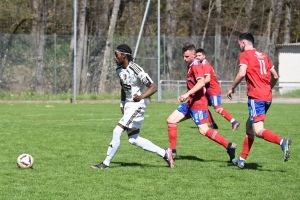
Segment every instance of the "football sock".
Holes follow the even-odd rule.
[[[260,133],[259,135],[265,140],[270,142],[275,143],[279,145],[280,145],[280,143],[282,139],[282,138],[271,131],[266,129],[263,129]]]
[[[208,113],[208,119],[210,124],[213,124],[214,122],[214,120],[211,113],[209,109],[207,109]]]
[[[139,134],[135,134],[128,137],[130,143],[134,145],[138,146],[144,149],[145,150],[156,153],[161,156],[164,157],[165,153],[165,150],[152,143],[152,142],[147,139],[140,137]]]
[[[118,149],[120,145],[120,138],[124,131],[124,129],[117,125],[113,131],[113,137],[111,142],[108,148],[107,153],[106,159],[102,162],[106,165],[109,166],[110,163]]]
[[[205,136],[218,143],[223,146],[223,147],[227,149],[228,145],[228,141],[219,133],[215,130],[210,128],[209,129],[206,133]]]
[[[223,108],[218,108],[221,110],[218,110],[218,113],[222,115],[227,121],[232,122],[231,120],[233,119],[234,120],[228,111]]]
[[[244,139],[244,142],[242,152],[240,157],[244,159],[245,161],[249,153],[251,148],[254,141],[254,135],[249,134],[247,133]]]
[[[170,148],[172,149],[176,149],[178,132],[177,128],[177,124],[175,123],[169,123],[167,124],[168,126],[168,135],[170,144]]]

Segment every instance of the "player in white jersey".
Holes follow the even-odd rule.
[[[147,139],[143,138],[139,135],[141,126],[144,120],[144,113],[147,105],[146,98],[149,97],[157,91],[155,84],[149,76],[143,69],[135,63],[133,61],[131,48],[127,44],[122,44],[117,47],[114,58],[117,65],[118,65],[116,71],[120,79],[121,89],[121,101],[120,105],[123,116],[113,131],[113,137],[107,151],[107,155],[105,159],[102,163],[96,165],[92,165],[91,168],[98,169],[104,169],[109,167],[110,163],[118,149],[120,145],[120,137],[126,129],[128,135],[129,143],[140,147],[148,151],[156,153],[162,157],[168,164],[170,167],[171,161],[169,151],[159,147]],[[144,86],[149,87],[144,93]]]

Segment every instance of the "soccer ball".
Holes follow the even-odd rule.
[[[34,160],[32,156],[28,154],[21,154],[17,159],[17,163],[18,167],[23,168],[29,168],[33,166]]]

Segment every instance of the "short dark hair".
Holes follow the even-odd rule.
[[[246,40],[250,42],[254,45],[254,38],[252,34],[250,33],[246,33],[248,32],[244,33],[239,36],[239,40]]]
[[[190,51],[196,51],[196,47],[192,44],[186,44],[182,49],[182,54],[189,50]]]
[[[126,44],[122,44],[118,46],[117,47],[116,49],[121,53],[126,55],[128,60],[131,61],[133,61],[132,52],[131,48]]]
[[[201,53],[205,55],[205,50],[201,48],[198,48],[196,51],[196,53]]]

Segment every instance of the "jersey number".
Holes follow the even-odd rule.
[[[261,75],[267,74],[265,62],[264,60],[258,60],[260,65],[260,71]]]

